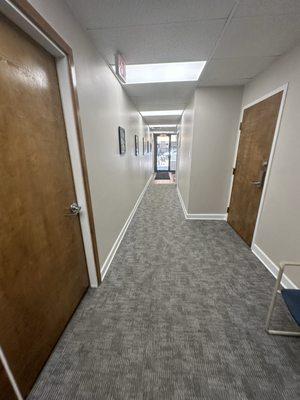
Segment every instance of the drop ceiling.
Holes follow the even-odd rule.
[[[300,0],[128,0],[66,0],[70,8],[101,54],[109,65],[114,64],[114,56],[117,51],[124,55],[128,64],[135,64],[208,60],[208,62],[198,82],[183,82],[125,85],[124,89],[140,111],[145,110],[181,109],[185,107],[193,92],[197,86],[221,86],[244,85],[265,69],[281,55],[300,43]],[[178,117],[149,117],[144,119],[149,123],[178,123]]]

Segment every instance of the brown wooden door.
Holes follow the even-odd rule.
[[[259,207],[272,144],[283,92],[282,91],[248,108],[244,111],[242,124],[233,186],[228,216],[228,222],[245,241],[249,245],[251,245]]]
[[[37,376],[88,286],[87,270],[79,220],[78,216],[66,216],[68,207],[76,200],[61,103],[55,62],[54,58],[18,28],[0,14],[0,212],[1,216],[0,239],[0,342],[11,369],[23,395],[29,392]],[[8,400],[8,395],[1,387],[0,394],[1,400]]]

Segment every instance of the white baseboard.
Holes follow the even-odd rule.
[[[188,215],[186,208],[181,194],[179,189],[178,184],[176,186],[178,195],[180,202],[185,218],[187,219],[187,213]]]
[[[252,251],[256,256],[276,279],[277,277],[279,268],[256,244],[253,244],[251,248]],[[281,280],[283,288],[292,289],[300,289],[285,275],[287,274],[283,274],[282,281]]]
[[[191,220],[226,220],[227,218],[227,214],[192,214],[188,213],[186,217],[186,219]]]
[[[101,268],[101,281],[103,281],[106,274],[114,257],[119,246],[124,236],[133,217],[146,191],[153,177],[152,173],[146,184],[143,190],[139,196],[130,214],[120,232],[109,253],[106,259]]]
[[[178,195],[183,211],[186,220],[226,220],[227,218],[227,214],[192,214],[187,212],[186,207],[183,200],[182,196],[178,187],[178,184],[177,187],[177,191]]]

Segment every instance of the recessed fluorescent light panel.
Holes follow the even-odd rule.
[[[196,81],[198,80],[201,74],[206,63],[206,61],[197,61],[193,62],[178,62],[166,63],[150,64],[146,64],[126,65],[126,84],[158,83],[159,82],[173,82]]]
[[[183,110],[160,110],[158,111],[142,111],[140,112],[142,116],[180,116],[183,112]]]
[[[178,125],[174,124],[167,124],[163,125],[159,124],[155,124],[153,125],[149,125],[150,129],[157,128],[168,128],[175,127]]]
[[[159,134],[175,134],[175,131],[165,130],[167,131],[153,131],[150,133]]]

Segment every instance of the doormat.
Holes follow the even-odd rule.
[[[170,179],[169,174],[168,172],[157,172],[156,175],[155,180],[168,180]]]

